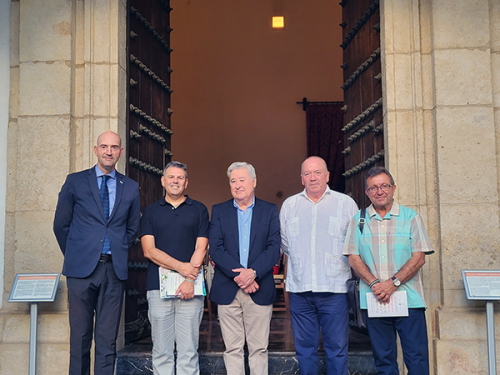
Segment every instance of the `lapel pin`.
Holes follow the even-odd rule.
[[[120,184],[123,184],[123,182],[124,181],[120,180]]]

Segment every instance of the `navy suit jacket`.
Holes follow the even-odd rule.
[[[240,273],[234,273],[231,269],[242,268],[239,259],[239,244],[237,211],[232,199],[213,206],[209,237],[210,255],[216,265],[210,293],[210,300],[218,304],[225,305],[230,304],[234,299],[239,288],[234,279]],[[273,276],[273,267],[280,257],[280,230],[277,206],[273,204],[256,198],[252,216],[248,268],[255,270],[257,274],[258,291],[250,294],[253,301],[260,305],[268,305],[274,303],[276,296],[275,284]]]
[[[116,172],[116,197],[114,206],[108,221],[105,220],[99,193],[94,166],[93,168],[69,175],[61,189],[55,214],[53,229],[64,258],[63,273],[67,277],[84,278],[90,275],[96,267],[100,259],[104,237],[108,234],[115,273],[119,279],[124,280],[128,278],[128,249],[135,240],[139,225],[140,215],[140,203],[138,183]]]

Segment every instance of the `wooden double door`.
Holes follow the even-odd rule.
[[[127,97],[129,109],[127,129],[127,175],[140,183],[142,209],[164,195],[160,182],[163,167],[171,160],[171,116],[170,57],[172,50],[170,46],[170,2],[166,0],[129,0],[127,17],[128,27],[127,45],[128,65],[127,73],[128,83]],[[367,205],[363,187],[364,172],[373,165],[383,165],[384,157],[382,114],[382,98],[379,23],[379,0],[343,0],[341,4],[343,15],[343,41],[342,45],[344,77],[344,151],[346,191],[361,205]],[[147,269],[147,262],[137,239],[129,254],[129,278],[126,291],[125,310],[125,340],[129,343],[150,335],[150,328],[147,316],[147,302],[145,289]]]
[[[345,0],[340,3],[343,7],[343,41],[341,46],[343,50],[343,57],[344,83],[342,87],[344,91],[344,126],[342,130],[344,134],[345,177],[346,193],[352,196],[360,207],[366,207],[370,203],[364,191],[364,180],[367,170],[374,166],[384,166],[384,138],[382,96],[382,81],[380,52],[380,17],[379,0]]]
[[[127,142],[127,175],[138,182],[140,187],[141,212],[146,206],[163,197],[163,190],[160,180],[164,166],[170,161],[171,129],[170,119],[172,111],[170,107],[170,96],[172,91],[170,87],[170,55],[172,51],[170,47],[170,5],[168,0],[128,0],[128,30],[127,43],[128,65],[127,74],[128,82],[127,99],[129,108],[127,130],[129,138]],[[148,309],[145,287],[146,287],[147,263],[138,239],[129,252],[129,277],[127,284],[125,299],[125,341],[129,343],[150,335],[150,327],[147,315]]]

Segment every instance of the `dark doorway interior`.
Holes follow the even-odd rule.
[[[345,191],[344,164],[344,143],[343,134],[341,130],[343,126],[343,102],[332,102],[328,103],[320,102],[305,102],[306,119],[307,127],[307,156],[319,156],[326,161],[330,176],[328,185],[333,190],[341,192]]]

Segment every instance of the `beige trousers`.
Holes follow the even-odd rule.
[[[262,306],[254,303],[250,296],[245,293],[240,289],[237,293],[234,300],[228,305],[218,305],[218,311],[222,335],[226,349],[224,353],[224,359],[226,370],[228,375],[245,375],[244,360],[244,344],[246,339],[249,355],[249,365],[251,375],[268,375],[268,353],[267,349],[268,345],[272,312],[272,305],[266,305]]]

